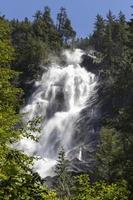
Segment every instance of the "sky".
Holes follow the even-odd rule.
[[[0,0],[0,14],[6,16],[6,18],[10,19],[17,18],[21,20],[25,17],[27,17],[31,20],[33,19],[34,13],[38,10],[43,10],[44,6],[49,6],[51,10],[52,17],[56,22],[56,17],[58,10],[59,12],[60,7],[65,7],[67,11],[69,18],[70,18],[75,31],[77,32],[77,36],[80,37],[85,37],[92,33],[96,16],[98,13],[105,17],[109,9],[116,15],[118,14],[120,10],[124,13],[127,19],[131,19],[131,13],[133,13],[133,11],[130,6],[133,5],[133,1],[131,0]]]

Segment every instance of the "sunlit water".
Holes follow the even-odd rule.
[[[91,97],[93,92],[96,85],[96,79],[94,74],[88,72],[80,66],[81,58],[84,52],[78,49],[74,51],[66,51],[63,53],[66,59],[66,66],[60,66],[55,63],[52,64],[47,72],[43,74],[41,80],[36,83],[37,88],[31,97],[28,104],[22,109],[21,113],[26,113],[24,116],[24,122],[29,122],[27,121],[32,120],[36,117],[41,116],[42,118],[41,127],[41,131],[39,134],[39,141],[37,142],[24,138],[19,144],[19,149],[30,155],[35,155],[39,158],[34,164],[34,170],[38,172],[43,178],[47,176],[54,176],[54,168],[58,156],[59,150],[62,146],[65,150],[66,154],[73,149],[72,142],[72,137],[74,133],[74,127],[76,120],[80,117],[80,113],[82,109],[86,107],[86,101]],[[82,150],[79,145],[79,151],[77,154],[77,159],[82,160]]]

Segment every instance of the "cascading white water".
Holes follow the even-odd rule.
[[[80,116],[80,113],[86,105],[86,101],[91,97],[95,87],[96,83],[95,75],[86,71],[85,69],[80,66],[81,58],[84,52],[78,49],[74,51],[65,51],[64,55],[66,59],[67,66],[58,66],[57,64],[53,63],[47,72],[43,74],[41,80],[36,83],[37,88],[31,97],[28,104],[22,110],[23,113],[26,113],[24,117],[24,121],[26,122],[36,117],[40,116],[42,117],[41,130],[39,142],[34,142],[31,140],[26,138],[22,139],[18,148],[31,155],[36,155],[39,159],[34,163],[34,168],[43,178],[50,175],[50,176],[54,175],[53,168],[55,166],[59,150],[62,146],[68,154],[74,147],[72,145],[72,139],[74,131],[74,125],[76,121]],[[79,150],[77,154],[77,158],[81,160],[82,156],[81,148],[79,145]]]
[[[82,148],[80,146],[79,151],[78,159],[81,161],[82,161]]]

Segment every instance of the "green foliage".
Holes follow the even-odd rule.
[[[98,51],[102,52],[103,50],[104,43],[105,33],[105,19],[104,21],[103,17],[98,14],[96,17],[95,28],[94,32],[92,37],[90,37],[90,45],[94,45],[94,48]]]
[[[71,196],[70,195],[70,188],[72,184],[72,181],[70,175],[68,171],[69,166],[69,162],[65,157],[65,153],[63,147],[60,152],[59,153],[59,154],[56,167],[55,170],[56,178],[56,180],[57,178],[55,187],[57,192],[58,192],[59,197],[63,198]]]
[[[109,182],[116,180],[122,177],[121,155],[122,155],[123,151],[123,144],[122,144],[118,134],[115,129],[104,128],[101,130],[100,139],[100,143],[97,149],[96,158],[96,169],[95,178],[97,173],[97,175],[99,180],[105,180]]]
[[[8,66],[13,59],[14,50],[11,45],[10,36],[10,32],[9,23],[3,19],[1,17],[0,19],[0,65],[1,67]]]
[[[0,33],[1,37],[0,50],[0,58],[1,56],[0,67],[1,72],[0,75],[0,200],[19,200],[24,199],[28,200],[40,199],[38,200],[50,199],[57,200],[55,193],[45,188],[41,179],[38,174],[32,171],[33,158],[30,158],[14,148],[13,147],[15,142],[18,142],[20,138],[24,136],[23,131],[16,126],[20,123],[20,118],[18,114],[19,102],[19,97],[21,90],[13,85],[13,81],[18,74],[14,71],[9,68],[10,64],[13,59],[13,53],[14,51],[11,45],[10,36],[10,32],[8,24],[4,19],[0,19]],[[38,120],[36,120],[34,125],[38,125]],[[30,127],[34,127],[32,122],[30,122]],[[37,127],[33,130],[36,131]],[[3,51],[5,55],[3,57]]]
[[[91,199],[91,190],[89,176],[87,175],[82,175],[78,176],[75,176],[74,179],[74,185],[72,189],[72,199],[75,200],[82,200],[80,199],[84,200],[89,199],[87,200]]]
[[[2,57],[1,52],[3,52],[6,47],[6,44],[8,47],[6,48],[11,49],[12,49],[12,46],[9,46],[10,42],[8,34],[10,33],[8,24],[3,18],[3,21],[1,23],[1,35],[3,35],[3,43],[5,42],[5,45],[0,46],[1,50],[2,50],[0,53],[1,58],[0,69],[1,70],[0,77],[0,137],[1,135],[0,146],[1,150],[0,155],[1,160],[5,159],[4,158],[4,154],[3,154],[5,146],[19,138],[19,136],[18,132],[13,129],[15,128],[13,128],[18,121],[19,119],[16,113],[17,108],[18,110],[19,103],[19,99],[16,97],[19,96],[21,90],[17,88],[14,87],[11,82],[13,78],[18,74],[8,68],[12,59],[12,55],[7,53],[5,57]],[[6,37],[5,41],[4,39],[4,37]],[[2,20],[1,18],[0,21]]]
[[[103,55],[103,59],[100,65],[101,67],[100,71],[101,81],[100,85],[101,89],[101,95],[100,99],[102,103],[102,110],[103,114],[102,123],[103,128],[101,132],[101,143],[98,149],[97,156],[98,162],[97,167],[99,171],[99,176],[104,179],[110,182],[113,182],[120,177],[124,179],[128,182],[128,186],[133,194],[133,173],[132,175],[133,167],[132,169],[133,163],[132,155],[133,145],[133,139],[132,135],[133,129],[133,122],[132,118],[133,114],[133,78],[133,48],[132,44],[133,32],[133,22],[132,18],[127,24],[124,14],[120,12],[117,18],[109,11],[106,21],[101,17],[97,18],[95,29],[93,34],[90,38],[90,44]],[[100,47],[97,45],[102,36],[102,41]],[[129,198],[132,199],[132,194]],[[101,30],[101,34],[100,34],[99,30]]]
[[[101,74],[102,79],[101,84],[102,90],[103,106],[103,110],[105,111],[103,119],[103,126],[108,127],[101,130],[101,144],[98,150],[98,155],[100,164],[98,166],[99,170],[99,174],[105,179],[112,182],[121,177],[125,179],[128,183],[130,190],[133,191],[133,177],[132,173],[133,169],[133,160],[131,155],[133,148],[133,139],[132,135],[133,129],[133,122],[132,118],[133,112],[133,106],[132,102],[133,96],[133,78],[132,49],[132,39],[133,35],[132,28],[132,20],[128,23],[126,22],[124,14],[120,11],[118,18],[117,18],[109,11],[105,25],[105,29],[103,35],[103,47],[101,44],[101,50],[100,50],[103,55],[103,60],[101,64],[102,67]],[[94,33],[91,40],[96,47],[95,40],[92,41],[95,35]],[[115,144],[114,150],[109,149],[112,145],[112,148]],[[107,176],[107,171],[109,170],[108,179]],[[98,39],[99,33],[96,41],[100,39]]]
[[[128,197],[129,193],[127,189],[127,185],[125,181],[121,181],[120,183],[114,183],[110,185],[109,185],[104,182],[98,182],[93,185],[92,192],[92,197],[94,197],[90,199],[94,200],[92,199],[97,200],[121,200],[119,199],[124,200],[128,200]]]
[[[60,34],[61,37],[64,43],[67,45],[70,41],[71,39],[72,43],[76,35],[76,33],[73,29],[71,23],[71,22],[68,17],[66,11],[66,9],[62,7],[61,8],[58,14],[57,15],[57,29]]]
[[[87,50],[90,44],[90,41],[88,37],[84,38],[77,38],[77,40],[75,40],[73,45],[74,45],[75,48],[84,49],[82,50]]]
[[[43,199],[46,200],[60,200],[57,196],[57,195],[56,191],[49,190],[48,189],[47,194],[43,194]],[[65,200],[65,199],[64,198],[64,200]],[[66,200],[67,200],[67,199],[66,198]]]
[[[45,7],[44,12],[37,11],[37,13],[35,15],[33,25],[33,31],[34,35],[38,38],[44,43],[47,45],[48,49],[52,50],[53,51],[58,51],[60,48],[61,43],[61,39],[59,33],[58,33],[51,17],[50,9],[47,7]]]
[[[61,39],[60,35],[56,29],[56,28],[51,17],[50,9],[46,6],[43,12],[39,11],[36,12],[34,18],[33,22],[29,21],[26,17],[24,21],[12,20],[11,22],[12,32],[11,32],[13,44],[16,54],[16,58],[12,66],[12,68],[20,72],[22,72],[19,77],[20,77],[19,80],[20,86],[25,90],[23,91],[28,92],[31,87],[32,84],[34,79],[36,79],[41,76],[42,70],[42,66],[47,65],[49,62],[49,54],[54,54],[59,52],[61,48]]]
[[[121,200],[128,200],[128,197],[129,193],[127,189],[127,185],[125,181],[122,181],[118,183],[110,184],[110,185],[104,182],[97,182],[93,184],[91,184],[89,179],[88,175],[81,175],[75,177],[74,187],[72,193],[72,200]]]

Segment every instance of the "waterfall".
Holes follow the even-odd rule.
[[[26,138],[22,139],[19,144],[19,149],[30,155],[35,155],[39,158],[34,164],[34,170],[38,172],[41,177],[52,176],[54,175],[53,168],[55,166],[59,151],[60,147],[63,147],[69,159],[72,157],[71,153],[76,146],[73,146],[73,140],[75,125],[76,121],[80,118],[80,114],[82,110],[86,108],[86,103],[92,96],[97,82],[94,74],[87,72],[84,68],[80,66],[81,59],[84,52],[78,49],[72,51],[67,50],[63,52],[63,56],[66,60],[66,63],[63,67],[53,62],[49,68],[47,72],[42,75],[41,80],[36,82],[36,91],[32,95],[29,100],[28,104],[20,112],[25,113],[24,118],[24,122],[29,122],[27,121],[32,120],[36,117],[41,116],[42,119],[41,124],[41,131],[39,134],[39,141],[37,142],[31,140]],[[77,149],[77,153],[74,154],[75,157],[80,160],[82,159],[82,150],[79,144],[77,144]]]
[[[79,150],[79,154],[78,158],[81,162],[82,160],[82,148],[80,146]]]

